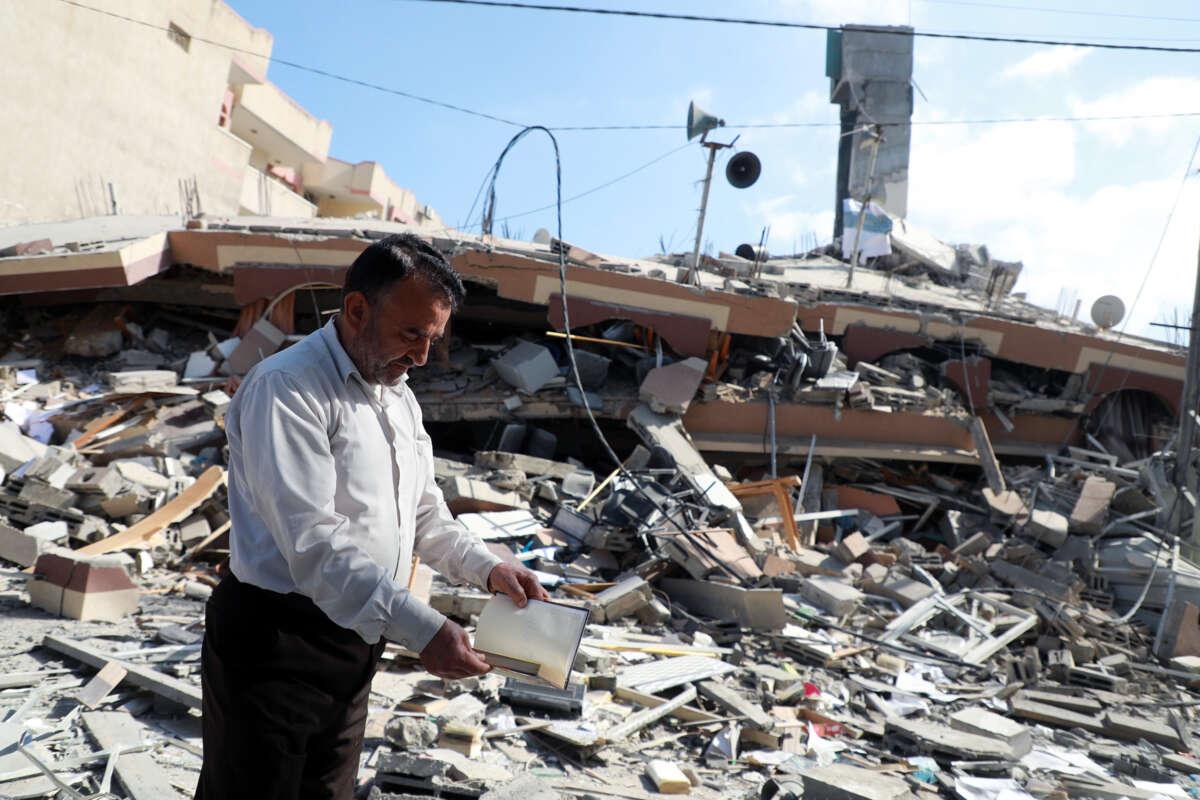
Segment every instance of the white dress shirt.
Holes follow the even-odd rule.
[[[432,442],[423,427],[420,407],[404,380],[395,387],[368,386],[342,346],[332,320],[320,330],[252,368],[239,388],[225,418],[230,451],[228,489],[232,525],[230,567],[239,580],[279,593],[297,592],[310,598],[334,623],[357,632],[369,644],[383,637],[419,653],[446,619],[407,590],[413,552],[448,578],[485,587],[488,574],[501,561],[453,519],[434,480]]]

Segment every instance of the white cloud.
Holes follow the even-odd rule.
[[[1082,47],[1051,47],[1039,51],[1004,70],[1001,76],[1006,79],[1030,79],[1043,78],[1068,72],[1081,62],[1090,52],[1092,48]]]
[[[1145,79],[1089,101],[1074,99],[1070,102],[1071,114],[1078,116],[1125,116],[1173,113],[1200,112],[1200,79],[1185,77],[1159,76]],[[1096,133],[1105,141],[1114,145],[1125,145],[1138,134],[1161,134],[1174,126],[1178,119],[1160,118],[1086,123],[1087,130]]]
[[[1131,307],[1179,186],[1179,175],[1150,175],[1135,182],[1082,189],[1077,182],[1076,150],[1081,133],[1067,123],[1044,123],[986,128],[915,128],[910,166],[909,219],[944,241],[985,243],[995,259],[1024,261],[1024,270],[1016,288],[1042,307],[1055,308],[1060,290],[1076,291],[1082,301],[1081,316],[1086,321],[1091,304],[1102,294],[1117,294]],[[1162,338],[1163,332],[1148,325],[1176,307],[1186,306],[1195,272],[1195,244],[1200,216],[1200,186],[1187,186],[1151,277],[1129,321],[1129,333]]]

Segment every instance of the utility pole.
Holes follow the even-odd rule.
[[[846,286],[851,288],[855,269],[861,246],[861,237],[868,206],[873,196],[874,176],[879,146],[883,142],[882,126],[876,125],[867,131],[872,138],[869,144],[872,148],[864,200],[862,201],[856,227],[855,238]]]
[[[716,155],[719,150],[734,145],[707,141],[702,138],[701,145],[709,150],[706,174],[705,178],[694,246],[691,268],[688,274],[688,284],[699,284],[699,262],[707,205]]]

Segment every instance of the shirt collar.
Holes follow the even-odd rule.
[[[374,391],[377,395],[392,392],[400,395],[402,387],[406,385],[409,375],[403,375],[399,384],[394,387],[373,387],[365,380],[356,366],[345,350],[340,340],[335,322],[338,315],[334,315],[320,330],[319,334],[323,339],[333,359],[336,370],[343,383],[349,382],[352,376],[356,377],[367,390]]]

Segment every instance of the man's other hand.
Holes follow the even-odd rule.
[[[549,595],[539,583],[535,574],[527,568],[506,563],[501,563],[494,567],[488,576],[487,589],[493,593],[502,593],[508,595],[518,607],[524,608],[527,598],[544,601],[549,600]]]
[[[488,672],[491,668],[471,647],[467,633],[453,621],[447,620],[420,653],[420,660],[429,673],[441,678],[450,679],[459,679]]]

